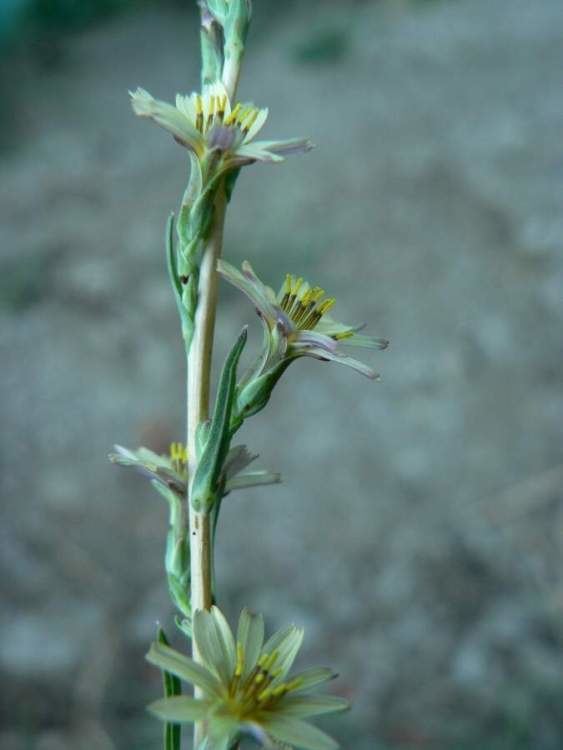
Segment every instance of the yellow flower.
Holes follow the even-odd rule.
[[[344,347],[356,347],[375,350],[386,349],[389,341],[358,333],[364,326],[353,326],[338,322],[328,315],[335,302],[334,298],[325,296],[323,288],[310,285],[303,279],[288,274],[278,294],[260,280],[248,262],[243,263],[242,272],[221,259],[218,263],[218,271],[224,278],[240,290],[251,300],[261,319],[265,330],[265,352],[258,377],[280,366],[284,367],[298,357],[307,356],[322,360],[334,361],[347,366],[374,380],[378,375],[370,366],[351,357],[344,351]]]
[[[250,735],[263,745],[270,747],[285,743],[306,750],[335,750],[338,746],[333,739],[303,719],[348,708],[348,702],[335,696],[311,694],[312,689],[335,676],[329,668],[314,668],[288,678],[289,671],[303,641],[303,630],[294,626],[278,631],[264,644],[264,619],[244,609],[240,616],[236,639],[223,615],[216,606],[209,611],[195,611],[193,623],[193,637],[203,663],[198,663],[159,642],[153,643],[147,657],[150,662],[165,671],[199,687],[202,697],[175,696],[158,700],[148,708],[160,718],[170,723],[204,722],[209,750],[228,750],[241,735]]]
[[[204,89],[203,93],[194,93],[185,96],[177,94],[175,106],[152,97],[146,90],[139,88],[131,94],[133,111],[139,116],[149,118],[171,133],[177,142],[189,149],[201,160],[209,153],[214,152],[222,156],[224,169],[236,168],[257,161],[270,162],[282,161],[285,155],[309,150],[313,146],[307,139],[296,139],[280,141],[253,141],[262,128],[268,116],[268,110],[258,108],[251,104],[236,103],[233,107],[222,83],[217,82]]]

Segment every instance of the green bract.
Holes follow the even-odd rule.
[[[250,735],[266,747],[283,743],[307,750],[333,750],[339,746],[335,741],[305,720],[314,716],[348,709],[348,702],[341,698],[312,692],[314,688],[335,677],[331,669],[315,668],[287,677],[303,639],[303,630],[294,626],[278,631],[264,645],[264,625],[263,618],[244,609],[240,616],[236,638],[218,607],[212,607],[210,611],[196,611],[193,620],[193,638],[201,659],[201,664],[156,641],[146,657],[150,662],[166,672],[196,686],[202,697],[194,698],[182,696],[169,697],[156,701],[149,709],[162,720],[172,723],[205,722],[209,750],[227,750],[242,735]]]

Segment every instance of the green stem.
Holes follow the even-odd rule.
[[[222,251],[224,225],[227,202],[224,181],[216,192],[211,230],[202,257],[199,275],[193,337],[187,354],[187,430],[188,476],[194,478],[197,466],[197,451],[196,438],[198,426],[209,417],[210,376],[211,372],[216,311],[218,296],[218,277],[216,266]],[[189,517],[191,589],[191,608],[193,613],[198,609],[209,609],[212,604],[213,549],[213,520],[211,514],[195,512],[190,503],[191,489],[188,486],[187,501]],[[239,50],[239,54],[231,56],[223,71],[223,79],[229,96],[232,102],[236,93],[243,50]],[[203,78],[207,78],[213,73],[217,74],[217,70],[212,71],[210,63],[210,39],[205,38],[202,49]],[[204,737],[205,728],[200,722],[194,725],[194,746],[196,750]],[[191,641],[194,661],[201,662],[195,640]]]
[[[208,418],[211,365],[218,290],[217,261],[221,255],[226,204],[224,187],[220,186],[215,201],[213,221],[210,235],[203,253],[199,276],[198,301],[194,324],[194,333],[188,355],[187,404],[187,441],[189,464],[188,475],[194,478],[197,466],[197,456],[196,435],[198,426]],[[191,506],[188,489],[191,571],[191,602],[192,612],[198,609],[210,609],[212,602],[212,519],[209,513],[195,512]],[[194,732],[194,747],[197,747],[202,738],[202,728],[196,724]],[[196,661],[201,661],[196,645],[193,640],[193,656]]]

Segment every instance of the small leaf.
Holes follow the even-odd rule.
[[[181,726],[178,724],[166,723],[164,729],[164,734],[163,736],[164,742],[163,746],[164,750],[181,750]],[[166,698],[182,695],[181,683],[179,678],[166,671],[162,671],[164,693]],[[162,628],[158,628],[157,640],[166,646],[170,645]]]
[[[167,222],[166,235],[166,255],[168,272],[179,314],[184,334],[192,328],[192,324],[188,317],[186,307],[183,302],[184,290],[178,271],[176,252],[174,245],[174,214],[171,213]]]
[[[229,450],[231,436],[230,423],[236,387],[236,373],[238,363],[246,342],[247,332],[245,327],[235,343],[225,362],[221,376],[208,438],[204,449],[196,469],[191,490],[191,500],[194,511],[208,513],[215,503],[220,475]]]
[[[227,202],[230,202],[235,186],[241,170],[239,167],[238,169],[234,169],[228,172],[225,177],[225,191]]]

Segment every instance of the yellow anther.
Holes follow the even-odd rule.
[[[279,650],[275,649],[277,650],[272,651],[268,660],[268,661],[266,669],[271,673],[272,668],[278,659],[279,657]]]
[[[294,278],[292,287],[292,291],[291,293],[296,296],[298,294],[299,290],[304,282],[304,279],[300,277],[296,279]]]
[[[284,684],[288,692],[291,691],[295,690],[300,688],[303,683],[303,679],[298,677]]]
[[[248,107],[246,106],[241,106],[239,112],[237,116],[237,125],[242,128],[242,124],[248,115],[250,111]]]
[[[308,290],[301,294],[301,302],[304,307],[307,307],[313,298],[313,291],[312,289],[308,289]]]
[[[260,684],[264,681],[265,677],[265,673],[264,672],[260,672],[255,676],[254,681],[256,684]]]
[[[201,133],[203,130],[203,108],[202,99],[200,95],[196,95],[194,100],[196,115],[196,127]]]
[[[256,120],[259,113],[257,109],[248,109],[246,115],[244,119],[241,123],[241,129],[246,132],[248,132]]]
[[[185,447],[182,443],[178,442],[173,442],[170,446],[170,457],[172,462],[176,464],[181,466],[187,462],[187,452]]]
[[[312,299],[316,302],[318,302],[325,294],[325,290],[320,287],[316,286],[318,287],[314,287],[311,291]]]
[[[227,100],[225,95],[221,97],[217,97],[217,114],[221,120],[223,119],[226,107]]]
[[[271,688],[266,688],[258,694],[257,699],[260,702],[264,702],[269,699],[270,695],[271,696],[272,692]]]
[[[336,301],[335,298],[327,298],[321,302],[318,306],[318,311],[321,315],[324,315],[332,308]]]
[[[242,645],[239,641],[236,648],[236,661],[235,676],[239,678],[242,674],[244,667],[244,650]]]
[[[283,285],[282,292],[283,295],[289,295],[291,292],[293,278],[290,274],[286,274],[285,280]]]
[[[241,109],[241,106],[238,102],[232,110],[229,116],[225,119],[225,124],[230,125],[236,122]]]
[[[336,340],[343,340],[351,337],[355,334],[353,330],[347,330],[349,331],[340,332],[336,334],[335,334],[331,337]]]

